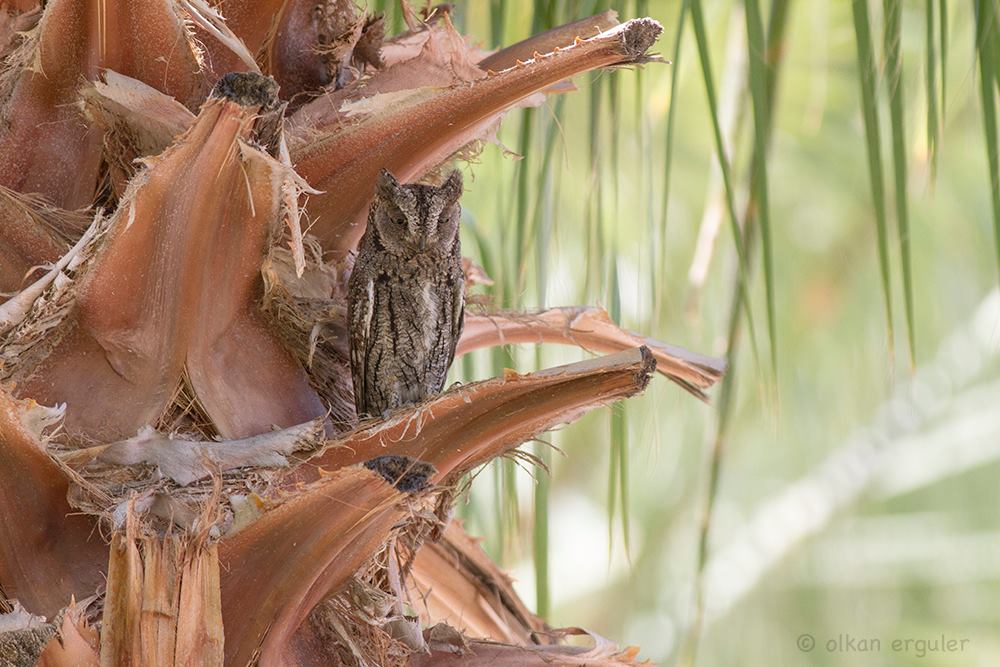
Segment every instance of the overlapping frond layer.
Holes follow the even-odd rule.
[[[506,576],[447,513],[460,477],[545,431],[642,391],[656,369],[700,398],[724,371],[723,363],[620,329],[600,309],[564,308],[529,314],[469,314],[459,352],[508,343],[555,342],[615,354],[524,375],[516,373],[452,389],[380,420],[356,424],[350,383],[343,289],[379,168],[389,168],[403,181],[432,180],[435,168],[494,134],[504,112],[568,88],[567,78],[595,69],[644,62],[662,27],[648,18],[617,24],[614,11],[567,24],[486,56],[453,28],[447,6],[428,7],[421,19],[403,2],[404,33],[385,40],[383,20],[360,10],[354,0],[51,0],[38,6],[26,0],[0,5],[0,292],[15,292],[0,307],[0,397],[0,612],[16,597],[31,613],[47,615],[46,636],[36,642],[42,665],[143,664],[319,665],[350,657],[369,664],[630,664],[636,655],[595,637],[594,649],[553,646],[563,637],[527,610]],[[102,616],[100,639],[72,599]],[[299,225],[300,206],[312,221],[310,239]],[[469,265],[470,283],[489,279]],[[42,434],[59,422],[58,440]],[[405,616],[406,597],[420,620]],[[335,428],[354,429],[328,441]]]
[[[640,61],[663,29],[652,19],[635,19],[592,37],[571,42],[566,47],[475,81],[443,89],[417,89],[408,93],[371,97],[355,119],[301,143],[291,152],[296,169],[312,186],[325,192],[310,199],[309,209],[314,222],[313,230],[327,251],[340,258],[355,247],[364,230],[365,209],[372,197],[378,169],[387,168],[402,181],[416,180],[464,146],[484,136],[497,116],[525,97],[576,74],[603,67]]]
[[[74,601],[63,611],[62,622],[55,636],[48,642],[40,656],[37,667],[98,667],[100,663],[98,651],[100,641],[96,629],[88,623],[82,611]]]
[[[123,196],[128,183],[142,168],[139,158],[160,154],[181,134],[193,124],[195,115],[174,98],[138,80],[111,70],[103,72],[103,78],[80,90],[86,116],[103,134],[103,158],[106,166],[108,186],[116,201]]]
[[[274,77],[281,86],[283,99],[291,100],[304,93],[313,93],[328,85],[338,88],[354,82],[367,64],[379,65],[379,50],[384,34],[382,18],[362,12],[354,0],[330,0],[323,2],[308,0],[224,0],[214,6],[225,18],[225,23],[255,57],[262,71]],[[209,44],[209,63],[215,72],[242,71],[247,65],[221,44]]]
[[[226,24],[243,43],[250,52],[256,55],[261,53],[267,41],[274,38],[276,27],[284,16],[289,5],[296,4],[296,0],[220,0],[215,6],[225,18]],[[297,2],[303,5],[310,3]]]
[[[39,363],[23,371],[17,393],[47,404],[67,403],[66,428],[72,433],[106,441],[130,437],[142,426],[158,423],[185,376],[218,433],[227,438],[240,438],[307,421],[325,412],[300,366],[266,327],[254,304],[261,288],[259,269],[266,243],[277,220],[285,167],[249,143],[260,104],[241,104],[214,97],[205,104],[195,124],[164,153],[148,161],[148,170],[135,177],[113,220],[103,246],[82,279],[73,311],[61,324],[57,343]]]
[[[74,596],[88,596],[104,582],[103,571],[106,560],[105,546],[92,519],[74,513],[67,500],[68,481],[44,450],[42,431],[59,420],[60,411],[39,406],[32,401],[18,401],[0,388],[0,515],[7,518],[0,522],[0,580],[7,595],[20,601],[29,611],[51,618]]]
[[[40,204],[0,185],[0,302],[5,301],[4,293],[11,293],[22,288],[31,281],[29,274],[33,268],[43,264],[56,261],[69,247],[52,232],[42,212]]]
[[[407,50],[397,49],[393,60],[386,63],[384,68],[376,71],[366,78],[362,85],[353,85],[338,89],[330,88],[295,112],[290,119],[290,133],[294,139],[299,134],[298,140],[306,141],[317,132],[330,128],[360,113],[368,113],[363,105],[357,104],[362,100],[391,93],[406,95],[416,89],[432,87],[442,88],[469,82],[486,77],[486,71],[475,64],[476,52],[455,29],[446,13],[443,19],[426,26],[413,36],[422,38],[412,44]]]
[[[536,636],[532,633],[548,630],[546,624],[531,612],[514,591],[511,579],[489,558],[476,539],[466,533],[459,521],[452,520],[439,540],[424,544],[418,551],[407,581],[410,604],[419,615],[423,627],[430,627],[438,623],[447,623],[469,637],[498,640],[518,644],[530,644],[544,639],[543,635]]]
[[[220,548],[222,605],[226,634],[226,664],[247,664],[254,655],[259,655],[261,664],[283,664],[282,657],[289,648],[291,637],[319,601],[345,583],[384,543],[391,529],[404,513],[398,502],[403,494],[374,472],[358,466],[337,471],[301,490],[247,528],[223,542]]]
[[[39,193],[61,208],[74,209],[92,204],[98,183],[102,136],[82,117],[77,100],[81,81],[94,81],[105,67],[145,82],[192,106],[207,92],[194,51],[172,0],[133,2],[125,0],[53,0],[47,3],[35,34],[7,59],[4,78],[12,83],[10,90],[0,90],[0,108],[5,124],[0,133],[0,184],[22,193]]]
[[[287,475],[284,484],[317,478],[323,470],[337,469],[383,455],[410,456],[434,465],[437,470],[432,482],[447,484],[461,474],[514,448],[543,431],[572,421],[592,409],[637,394],[644,389],[657,363],[648,348],[642,347],[616,354],[523,375],[510,371],[503,377],[455,388],[423,404],[402,409],[384,421],[362,426],[343,437],[332,441],[326,450]]]

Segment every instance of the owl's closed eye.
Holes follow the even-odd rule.
[[[371,223],[383,247],[393,254],[407,256],[427,252],[443,253],[449,250],[456,240],[461,212],[459,201],[462,191],[462,178],[460,172],[454,171],[441,187],[416,184],[401,185],[388,171],[384,170],[379,175],[373,205]]]

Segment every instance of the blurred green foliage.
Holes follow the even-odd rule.
[[[985,352],[975,353],[961,332],[998,281],[989,172],[981,91],[977,44],[976,3],[905,0],[884,4],[900,21],[886,33],[883,3],[866,2],[875,67],[871,119],[883,128],[879,139],[890,241],[885,251],[897,340],[887,339],[885,280],[881,277],[852,2],[790,2],[765,162],[773,274],[774,350],[765,336],[739,339],[726,441],[708,538],[708,570],[743,591],[714,612],[713,577],[707,576],[705,623],[697,656],[699,665],[1000,665],[1000,527],[997,516],[1000,440],[999,317],[986,310]],[[738,263],[717,163],[712,119],[692,26],[687,23],[674,62],[578,78],[578,91],[507,117],[498,140],[524,160],[488,145],[468,171],[464,247],[497,280],[489,295],[499,306],[523,308],[584,303],[602,303],[627,328],[706,353],[726,354]],[[552,476],[506,462],[480,473],[462,513],[490,551],[515,573],[525,599],[540,606],[554,624],[579,624],[626,644],[638,644],[649,659],[667,664],[679,661],[695,615],[698,547],[719,413],[658,378],[641,398],[594,414],[546,438],[566,454],[528,444],[552,463]],[[700,5],[732,174],[734,208],[742,220],[753,177],[763,166],[752,154],[756,135],[749,65],[762,35],[747,32],[744,2],[705,0]],[[589,1],[484,0],[457,4],[456,24],[490,48],[607,7]],[[525,370],[577,360],[584,353],[563,347],[521,348],[478,354],[455,368],[456,380],[492,376],[505,366]],[[851,448],[860,433],[877,433],[878,451],[861,448],[842,474],[803,499],[802,514],[768,513],[767,504]],[[612,3],[623,19],[648,13],[665,25],[658,51],[671,58],[682,0]],[[748,247],[751,309],[763,333],[768,311],[759,242]],[[738,567],[712,569],[713,554],[743,542],[749,558],[772,559],[759,579]],[[690,281],[702,225],[719,225],[703,286]],[[935,638],[969,639],[960,652],[892,650],[892,640]],[[902,247],[910,254],[915,372],[910,365]],[[898,108],[891,108],[886,63],[900,57]],[[885,475],[912,469],[927,477],[921,484],[892,487]],[[669,110],[674,112],[669,197],[663,210]],[[809,520],[811,537],[771,551]],[[850,650],[851,639],[880,638],[882,650]],[[804,653],[797,644],[801,634],[813,635],[817,647]],[[767,529],[744,540],[752,518]],[[757,2],[766,29],[772,2]],[[970,373],[951,376],[960,364],[972,365]]]

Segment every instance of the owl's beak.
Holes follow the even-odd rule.
[[[427,238],[425,237],[421,237],[419,244],[419,248],[421,252],[425,251],[427,248]]]

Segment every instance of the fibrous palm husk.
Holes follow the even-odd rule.
[[[417,552],[407,579],[407,595],[410,605],[418,614],[425,628],[444,622],[470,638],[489,639],[524,645],[546,641],[548,626],[528,609],[514,591],[511,578],[494,563],[480,546],[480,541],[468,535],[458,520],[451,520],[437,541],[425,543]],[[461,572],[462,576],[449,576],[454,572]]]
[[[0,580],[4,594],[19,601],[32,612],[52,618],[74,595],[81,598],[92,594],[103,582],[102,565],[106,558],[106,549],[103,541],[88,518],[74,513],[67,500],[69,481],[45,452],[46,430],[61,419],[61,410],[43,407],[30,400],[16,400],[0,386],[0,507],[6,520],[0,521]]]
[[[0,186],[0,281],[0,303],[33,282],[50,265],[58,261],[86,228],[87,215],[63,210],[50,205],[39,197],[21,194]]]
[[[0,87],[0,114],[5,122],[0,132],[0,152],[6,156],[0,165],[0,184],[20,192],[41,194],[60,207],[71,209],[91,205],[98,186],[101,135],[84,122],[76,101],[81,79],[95,80],[101,68],[108,68],[157,86],[175,98],[191,103],[207,91],[205,79],[200,78],[196,55],[173,0],[154,0],[149,2],[53,0],[47,3],[39,24],[4,65],[4,77],[11,83]],[[171,52],[171,59],[161,56]]]
[[[106,440],[128,437],[144,426],[157,423],[170,408],[184,379],[210,419],[214,432],[231,439],[262,433],[274,425],[289,426],[320,416],[325,411],[301,367],[267,328],[255,304],[262,285],[258,268],[282,206],[281,191],[287,180],[287,167],[250,143],[260,103],[243,105],[224,98],[212,98],[205,104],[197,122],[130,182],[128,193],[108,225],[107,233],[73,290],[72,301],[56,332],[47,334],[44,348],[35,348],[31,364],[21,360],[8,374],[19,383],[16,392],[50,404],[68,404],[66,427],[73,435]],[[256,352],[256,358],[236,365],[233,358],[249,350]],[[210,181],[201,177],[202,172],[215,175]]]
[[[19,604],[15,603],[11,611],[0,614],[0,664],[18,666],[22,665],[26,666],[36,664],[50,639],[56,633],[55,625],[47,623],[45,618],[36,616],[28,612]]]

